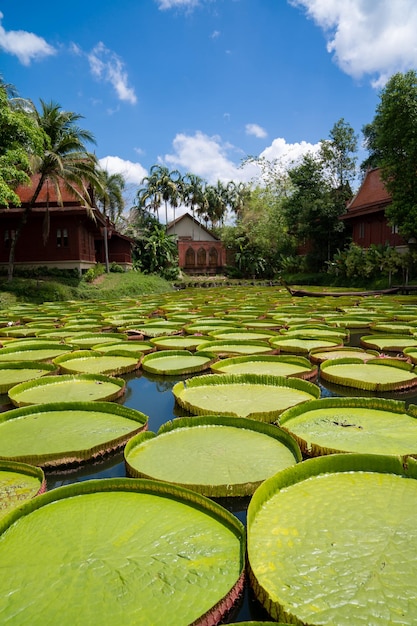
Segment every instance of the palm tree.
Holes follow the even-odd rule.
[[[79,127],[77,122],[83,117],[73,112],[63,111],[59,105],[53,102],[47,103],[41,100],[41,112],[37,111],[34,106],[33,113],[38,125],[44,132],[44,144],[42,154],[33,158],[33,172],[39,174],[39,179],[31,199],[23,213],[10,248],[8,272],[8,280],[12,281],[13,275],[16,245],[21,232],[43,187],[50,184],[55,188],[58,201],[62,205],[61,185],[84,204],[93,216],[92,206],[91,187],[99,190],[101,186],[97,168],[97,160],[94,154],[87,151],[86,143],[95,143],[94,137],[90,132]],[[49,214],[47,210],[44,235],[48,236],[48,224]]]
[[[142,209],[149,207],[156,213],[163,203],[165,206],[165,221],[167,226],[168,220],[168,203],[175,209],[178,205],[181,195],[181,190],[182,178],[181,173],[177,170],[170,171],[166,166],[156,164],[151,167],[148,176],[142,179],[141,184],[142,186],[139,190],[137,195],[138,201],[138,207]]]
[[[183,199],[185,204],[191,207],[193,219],[193,224],[192,239],[194,239],[194,221],[196,208],[198,209],[205,208],[205,201],[203,184],[204,182],[202,178],[197,175],[188,172],[183,178]]]
[[[106,219],[104,230],[105,267],[107,273],[109,272],[108,241],[107,218],[115,225],[122,213],[125,205],[123,196],[123,192],[125,185],[125,180],[122,174],[118,173],[110,174],[106,169],[101,169],[98,173],[102,187],[97,194],[97,200]]]

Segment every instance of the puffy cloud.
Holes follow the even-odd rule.
[[[381,87],[393,73],[417,67],[417,48],[415,44],[415,35],[417,28],[417,3],[413,0],[343,0],[288,0],[291,5],[304,8],[308,16],[314,20],[326,33],[328,51],[333,54],[336,62],[343,71],[354,78],[359,78],[370,74],[374,87]]]
[[[21,30],[15,31],[14,30],[6,31],[2,25],[1,21],[4,16],[0,11],[0,48],[6,52],[16,56],[23,65],[28,66],[33,61],[56,54],[56,49],[45,41],[45,39],[33,33]]]
[[[98,79],[111,84],[115,90],[119,99],[135,105],[137,98],[134,89],[128,86],[128,80],[127,73],[124,68],[124,63],[117,54],[110,50],[100,41],[87,56],[89,61],[92,74]]]
[[[241,164],[232,159],[237,155],[244,156],[242,152],[227,143],[223,143],[219,136],[209,136],[199,131],[192,136],[178,133],[173,142],[174,152],[166,155],[160,160],[173,168],[177,168],[181,171],[191,171],[212,184],[219,180],[225,182],[232,180],[239,182],[248,182],[261,176],[261,172],[256,163],[250,162]],[[305,153],[318,151],[319,145],[306,142],[288,144],[284,138],[276,138],[259,156],[267,161],[278,162],[285,168],[300,159]]]
[[[125,160],[117,156],[107,156],[99,159],[100,166],[111,174],[122,174],[127,183],[133,183],[139,185],[144,177],[147,176],[147,170],[139,163],[135,163],[129,160]]]
[[[246,124],[245,128],[246,134],[256,136],[254,137],[261,138],[265,138],[267,135],[267,133],[264,128],[263,128],[257,124],[251,123],[250,124]]]

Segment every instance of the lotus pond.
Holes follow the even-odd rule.
[[[2,312],[0,343],[0,560],[8,570],[0,586],[0,622],[45,624],[45,606],[51,622],[74,623],[81,613],[84,624],[124,623],[141,624],[205,624],[277,621],[310,624],[414,624],[417,620],[417,517],[417,406],[417,300],[410,296],[297,298],[276,287],[227,287],[184,291],[104,303],[82,302],[21,304]],[[64,597],[68,600],[67,622],[62,617]],[[43,568],[38,554],[49,555]]]

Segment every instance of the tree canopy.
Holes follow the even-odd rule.
[[[401,235],[406,238],[417,237],[417,178],[416,174],[417,162],[417,73],[413,69],[405,73],[398,73],[392,76],[380,94],[380,101],[376,109],[376,113],[372,122],[364,127],[363,131],[368,149],[370,154],[364,166],[377,166],[381,167],[382,178],[392,198],[392,203],[386,208],[386,214],[392,225],[396,225]]]

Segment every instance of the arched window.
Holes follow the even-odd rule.
[[[213,267],[217,267],[218,263],[218,251],[214,248],[210,248],[209,253],[209,265]]]
[[[193,248],[189,247],[186,252],[185,259],[185,266],[188,267],[194,267],[195,265],[195,252]]]
[[[207,263],[206,252],[204,248],[199,248],[198,252],[197,253],[197,265],[201,267],[203,267],[207,265]]]

